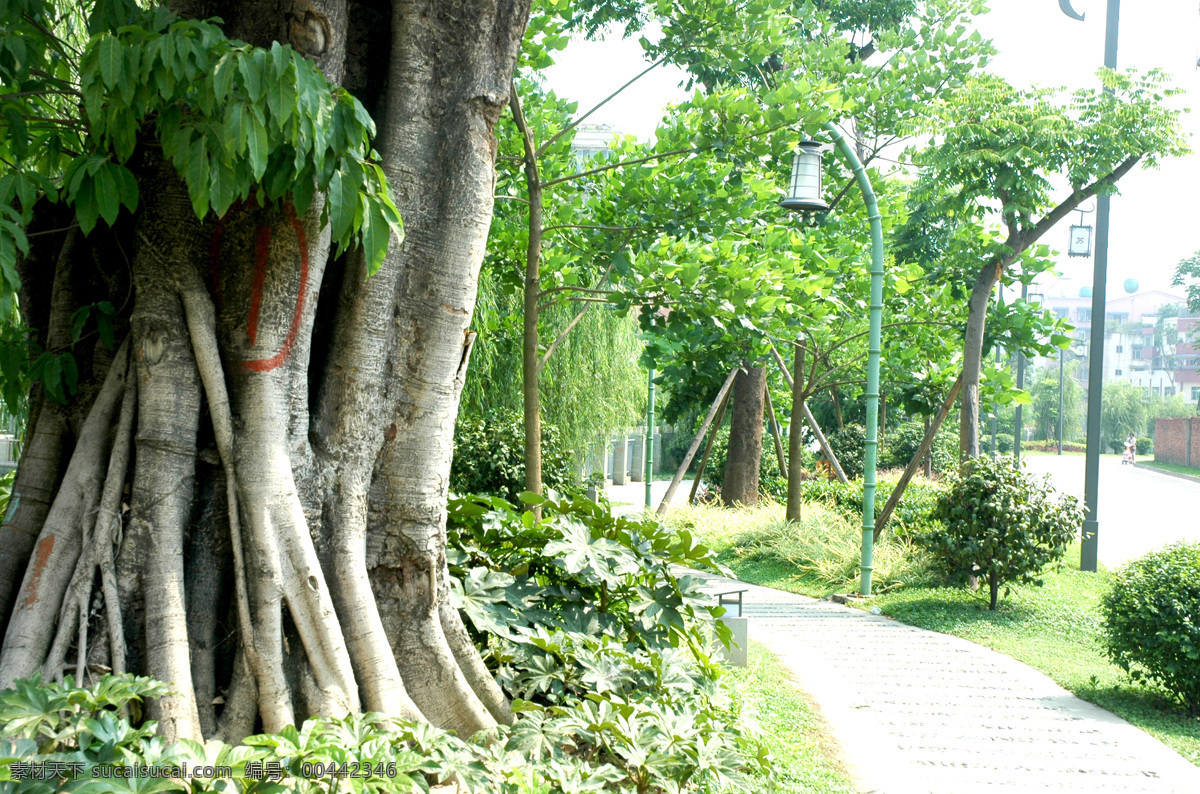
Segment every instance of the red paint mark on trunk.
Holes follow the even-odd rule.
[[[295,232],[300,253],[300,272],[297,298],[289,331],[278,353],[270,358],[246,361],[241,364],[242,371],[266,372],[277,368],[286,361],[295,343],[299,330],[306,296],[309,262],[305,232],[303,226],[297,218],[292,205],[288,204],[285,209]],[[265,281],[265,269],[266,257],[256,260],[262,264],[256,271],[255,280],[251,298],[251,326],[254,330],[250,340],[253,345],[256,335],[257,318],[262,296],[262,291]],[[260,253],[265,247],[262,243],[262,230],[259,232]],[[269,228],[267,238],[269,242]]]
[[[269,225],[264,225],[258,229],[256,239],[255,272],[252,287],[247,332],[250,345],[254,346],[257,341],[257,332],[263,291],[265,283],[267,264],[269,257],[269,246],[271,238],[271,229]]]
[[[23,603],[23,607],[30,607],[38,601],[38,589],[42,575],[55,545],[55,535],[48,535],[38,543],[35,552],[35,560],[29,584],[29,594]]]

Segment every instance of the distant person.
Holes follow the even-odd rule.
[[[1131,465],[1135,463],[1136,441],[1134,434],[1130,432],[1125,442],[1124,447],[1125,450],[1122,465],[1130,464]]]

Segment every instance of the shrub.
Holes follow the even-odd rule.
[[[1003,455],[1007,455],[1012,452],[1015,442],[1015,438],[1013,434],[1007,433],[996,433],[996,445],[997,453]],[[981,448],[990,451],[991,447],[990,434],[981,438]]]
[[[862,476],[864,468],[865,444],[866,429],[862,424],[848,423],[841,428],[829,434],[827,438],[829,445],[847,477],[851,479],[856,479]]]
[[[513,504],[519,504],[518,495],[525,490],[524,431],[522,416],[515,412],[494,412],[483,417],[459,419],[455,432],[455,449],[451,469],[450,490],[456,493],[479,493],[503,497]],[[561,445],[559,431],[553,424],[542,423],[542,476],[544,485],[565,493],[575,494],[581,492],[581,485],[573,464],[575,452]]]
[[[879,468],[903,468],[907,466],[919,448],[925,433],[924,423],[920,420],[913,420],[904,423],[886,433],[879,454],[878,462]],[[940,472],[948,470],[956,464],[958,457],[958,440],[956,435],[948,432],[943,428],[935,438],[931,452],[933,469]]]
[[[921,478],[914,478],[907,487],[889,522],[888,531],[902,538],[933,530],[937,524],[934,514],[938,498],[944,490],[943,486]],[[804,501],[825,503],[849,521],[855,522],[861,527],[863,484],[860,479],[846,483],[829,480],[809,480],[802,483],[802,493]],[[878,482],[875,499],[876,515],[881,512],[891,494],[898,477],[891,476]]]
[[[1048,440],[1040,440],[1023,442],[1023,449],[1047,452],[1057,452],[1058,446],[1056,438]],[[1063,448],[1064,452],[1086,452],[1086,442],[1078,441],[1064,441]]]
[[[918,539],[948,574],[956,577],[979,576],[989,582],[991,610],[996,610],[1000,585],[1014,583],[1042,585],[1039,574],[1047,564],[1061,559],[1082,525],[1083,512],[1075,498],[1068,495],[1054,500],[1048,480],[1038,483],[1010,458],[981,456],[969,461],[961,474],[952,474],[948,479],[948,490],[939,497],[934,515],[944,525]]]
[[[1118,571],[1110,588],[1101,600],[1104,641],[1109,658],[1137,681],[1144,681],[1158,686],[1180,702],[1192,716],[1200,714],[1200,542],[1176,544],[1134,560]]]
[[[1153,454],[1154,443],[1153,439],[1147,437],[1137,438],[1136,445],[1136,454],[1142,456],[1148,456]]]

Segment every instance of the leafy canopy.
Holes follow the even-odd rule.
[[[30,251],[24,232],[39,199],[69,204],[85,234],[101,220],[112,226],[124,208],[136,212],[140,197],[134,155],[139,146],[156,142],[185,182],[196,216],[222,215],[237,201],[254,200],[260,205],[291,200],[300,213],[308,209],[317,190],[327,193],[321,222],[330,224],[335,244],[344,249],[360,241],[372,268],[377,268],[402,224],[371,143],[375,126],[363,107],[344,90],[329,85],[315,65],[284,44],[267,50],[227,39],[215,21],[182,20],[162,6],[143,11],[129,0],[97,2],[84,30],[73,15],[78,10],[43,0],[13,0],[0,8],[0,24],[8,34],[0,39],[0,163],[0,315],[11,313],[18,284],[16,256]],[[52,30],[76,30],[78,35],[60,38]]]

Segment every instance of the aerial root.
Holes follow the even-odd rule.
[[[125,672],[125,644],[114,570],[115,555],[121,540],[120,500],[125,486],[132,443],[137,390],[136,378],[127,378],[124,384],[120,416],[103,484],[98,493],[89,493],[85,499],[83,538],[81,551],[60,609],[56,634],[43,668],[43,676],[61,682],[66,668],[66,655],[73,633],[76,641],[76,684],[83,685],[87,667],[89,610],[96,572],[100,570],[102,599],[107,612],[111,667],[115,673]],[[127,355],[127,345],[121,349]]]

